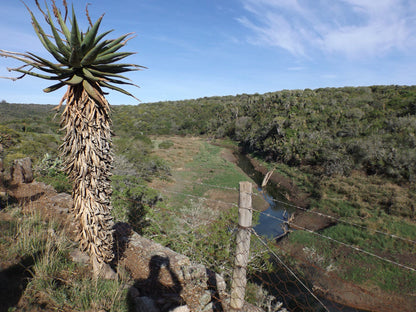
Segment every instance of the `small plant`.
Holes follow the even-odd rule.
[[[161,149],[168,149],[174,145],[174,143],[173,142],[169,140],[166,140],[162,142],[157,146]]]
[[[64,171],[63,161],[58,157],[54,157],[50,154],[46,153],[42,159],[35,167],[35,172],[37,175],[36,179],[47,184],[52,185],[57,192],[64,192],[71,193],[72,185]]]

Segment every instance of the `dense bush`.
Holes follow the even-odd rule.
[[[152,134],[206,134],[216,137],[228,137],[237,141],[248,151],[256,153],[266,159],[285,163],[292,166],[307,165],[320,166],[324,175],[347,175],[353,170],[363,170],[369,174],[380,174],[399,181],[414,182],[416,169],[416,132],[416,87],[398,86],[374,86],[370,87],[325,88],[313,90],[285,90],[273,93],[203,98],[193,100],[144,104],[137,107],[116,107],[115,114],[123,124],[133,126],[136,132]]]

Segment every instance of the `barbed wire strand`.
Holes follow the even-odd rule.
[[[174,191],[170,191],[165,189],[159,189],[159,191],[180,195],[186,196],[188,197],[200,199],[206,201],[210,201],[215,202],[232,206],[238,207],[238,205],[234,203],[222,201],[220,200],[211,199],[194,195],[178,192]]]
[[[350,221],[343,220],[339,218],[319,212],[308,209],[276,199],[269,199],[269,200],[294,208],[301,210],[307,213],[311,213],[324,217],[343,223],[369,230],[377,233],[380,234],[405,241],[415,244],[416,244],[416,241],[411,239],[402,237],[397,235],[384,232],[380,231],[381,230],[372,229],[366,226],[361,225]],[[259,194],[253,194],[256,196],[262,196]]]
[[[294,223],[290,222],[292,225],[300,229],[315,235],[322,237],[340,244],[347,247],[374,257],[379,259],[412,271],[416,272],[416,269],[405,265],[386,258],[384,258],[375,254],[355,246],[346,243],[325,235],[316,232],[306,228],[298,225]],[[262,214],[280,221],[288,223],[286,222],[288,221],[255,209],[252,211],[256,211]]]
[[[411,239],[399,236],[398,235],[385,232],[376,229],[372,229],[367,226],[362,225],[355,223],[351,221],[347,221],[336,217],[302,207],[273,198],[269,198],[268,200],[285,205],[286,206],[301,210],[305,212],[314,214],[346,224],[364,229],[375,232],[375,233],[391,237],[392,238],[401,240],[412,243],[412,244],[416,244],[416,241]],[[180,181],[189,184],[196,184],[216,188],[227,190],[230,190],[238,192],[239,191],[237,188],[214,185],[201,182],[195,182],[184,180]],[[254,193],[251,195],[264,197],[264,194],[252,192]]]
[[[196,182],[184,180],[181,180],[179,181],[188,184],[196,184],[206,186],[228,190],[239,191],[237,188],[232,187],[228,187],[216,185],[208,184],[201,182]]]
[[[379,259],[412,271],[416,272],[416,269],[394,261],[380,256],[355,246],[346,243],[325,235],[316,232],[296,224],[292,222],[289,223],[300,229],[315,235],[322,237],[340,244],[357,251],[361,252]],[[238,204],[223,201],[211,199],[184,193],[162,189],[161,191],[185,196],[193,198],[202,199],[202,200],[211,201],[236,207],[238,207]],[[287,223],[287,220],[274,216],[254,208],[252,210],[271,218],[278,220],[284,223]],[[253,193],[248,193],[251,195]]]
[[[316,295],[305,285],[302,281],[280,258],[274,251],[269,248],[269,247],[253,228],[251,231],[257,238],[268,250],[279,262],[301,285],[314,297],[327,312],[331,312],[328,309]]]

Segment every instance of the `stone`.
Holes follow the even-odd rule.
[[[14,160],[14,161],[11,172],[12,181],[12,185],[13,184],[32,183],[33,179],[32,160],[28,157],[27,156],[26,158]]]
[[[93,270],[92,270],[94,277],[98,279],[99,278],[110,280],[117,280],[118,276],[117,272],[114,271],[108,263],[102,262],[100,263],[96,257],[92,257],[92,264]]]
[[[214,306],[212,302],[211,302],[207,305],[206,305],[202,311],[203,312],[209,312],[216,311],[215,309],[214,311]]]
[[[76,249],[70,252],[70,257],[71,257],[73,262],[84,264],[89,264],[89,256],[85,253],[82,252],[78,249]]]
[[[205,293],[200,297],[199,302],[201,307],[203,307],[207,305],[209,302],[210,304],[211,298],[211,292],[209,291],[205,291]]]
[[[188,306],[184,305],[185,306],[181,306],[177,307],[170,312],[190,312],[190,310]]]

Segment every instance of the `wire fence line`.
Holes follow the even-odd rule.
[[[266,247],[268,250],[279,263],[297,280],[312,296],[327,312],[329,312],[329,311],[325,304],[323,304],[321,300],[314,294],[312,290],[311,291],[296,274],[291,270],[289,266],[285,264],[277,254],[272,250],[271,250],[267,244],[254,229],[251,229],[251,231],[264,247]]]
[[[216,185],[203,183],[201,182],[189,181],[185,180],[181,180],[181,182],[188,184],[195,184],[199,185],[206,186],[214,188],[218,188],[226,190],[230,190],[238,192],[238,189],[234,187],[227,187]]]
[[[297,228],[312,234],[332,241],[347,247],[366,254],[379,259],[409,270],[416,272],[416,269],[402,264],[386,258],[382,257],[370,252],[352,245],[346,243],[325,235],[319,233],[291,222],[289,222],[289,224],[296,227]],[[287,220],[282,219],[277,217],[263,212],[259,210],[253,209],[261,214],[265,215],[276,220],[287,223]]]
[[[280,200],[272,198],[274,199],[268,199],[268,200],[299,210],[303,211],[307,213],[313,214],[339,222],[363,229],[382,235],[388,236],[392,238],[397,239],[411,243],[416,245],[416,241],[408,238],[402,237],[398,235],[385,232],[362,225],[349,221],[326,214],[316,211],[312,210]],[[228,205],[239,206],[234,203],[221,201],[199,196],[192,195],[179,192],[169,191],[163,188],[162,191],[169,193],[174,193],[189,197],[193,197],[209,201],[216,202]],[[216,185],[208,184],[200,182],[195,182],[184,180],[180,181],[189,184],[196,184],[209,187],[233,191],[238,192],[238,189],[233,187],[227,187]],[[253,192],[249,195],[260,197],[264,195]],[[258,211],[265,215],[273,218],[275,216],[268,215],[260,211]]]
[[[234,203],[230,202],[227,202],[219,200],[211,199],[206,197],[196,196],[194,195],[181,192],[174,191],[163,189],[158,190],[166,193],[170,193],[178,195],[186,196],[187,197],[199,199],[205,201],[209,201],[223,204],[231,206],[238,207],[238,205]]]
[[[265,237],[262,237],[251,227],[247,229],[256,237],[258,242],[264,247],[266,252],[272,255],[273,258],[288,272],[283,281],[285,290],[282,294],[281,290],[278,291],[281,297],[289,294],[292,300],[296,301],[299,306],[302,307],[300,311],[315,311],[312,303],[308,303],[308,299],[298,300],[295,295],[291,295],[292,288],[296,288],[294,293],[301,293],[300,284],[306,294],[316,301],[323,310],[330,311],[315,294],[313,290],[294,273],[290,266],[283,261],[281,257],[267,245]],[[265,212],[251,207],[249,209],[267,217],[279,221],[279,223],[288,224],[295,228],[309,233],[364,254],[378,259],[385,262],[416,273],[416,269],[407,265],[394,261],[353,245],[341,241],[301,226]],[[416,242],[412,240],[376,230],[373,230],[361,225],[350,222],[317,212],[309,211],[307,209],[278,200],[273,200],[279,203],[309,212],[315,213],[323,217],[327,217],[362,229],[370,230],[374,233],[382,234],[390,237],[394,239],[399,239],[414,244]],[[202,196],[197,196],[192,194],[164,189],[158,189],[162,192],[179,195],[200,200],[202,202],[212,202],[222,204],[231,207],[239,207],[236,203],[213,199]],[[275,283],[280,277],[269,278],[267,282],[260,271],[258,275],[254,274],[255,279],[261,280],[262,285],[267,285],[267,288],[274,292],[273,288],[276,287]],[[237,191],[236,188],[225,187],[197,182],[198,183],[191,183],[208,187],[227,190]],[[292,278],[300,285],[290,286],[288,280]],[[251,196],[259,196],[261,195],[253,192],[248,192],[244,194]],[[282,310],[273,310],[272,304],[267,311],[284,311]],[[343,308],[337,307],[338,310],[343,310]],[[307,261],[304,259],[297,259],[301,261]],[[190,180],[185,182],[190,184]],[[318,269],[323,270],[320,266]],[[272,300],[269,300],[271,305]]]
[[[382,235],[389,236],[393,238],[398,239],[409,242],[415,244],[416,244],[416,241],[411,239],[402,237],[394,234],[383,232],[379,230],[369,228],[369,227],[345,220],[326,214],[316,211],[305,208],[289,203],[280,200],[274,199],[270,199],[271,201],[293,208],[304,211],[304,212],[314,214],[342,223],[368,230]],[[261,196],[258,194],[252,194],[255,196]]]
[[[299,225],[293,222],[289,222],[286,220],[272,215],[260,210],[253,208],[253,210],[261,214],[278,221],[290,225],[299,229],[320,237],[334,242],[357,251],[379,259],[380,260],[387,262],[411,271],[416,272],[416,268],[411,267],[378,255],[358,247],[349,244],[338,240],[326,235],[324,235]],[[174,191],[170,191],[165,189],[161,189],[160,191],[188,197],[193,198],[199,199],[205,201],[209,201],[231,206],[238,207],[236,203],[222,201],[194,195],[181,192]],[[392,238],[399,238],[402,240],[407,241],[412,243],[416,243],[415,241],[400,237],[396,236],[391,236]],[[250,196],[257,195],[254,193],[249,193]],[[390,236],[390,235],[386,233],[380,232],[382,233]]]

